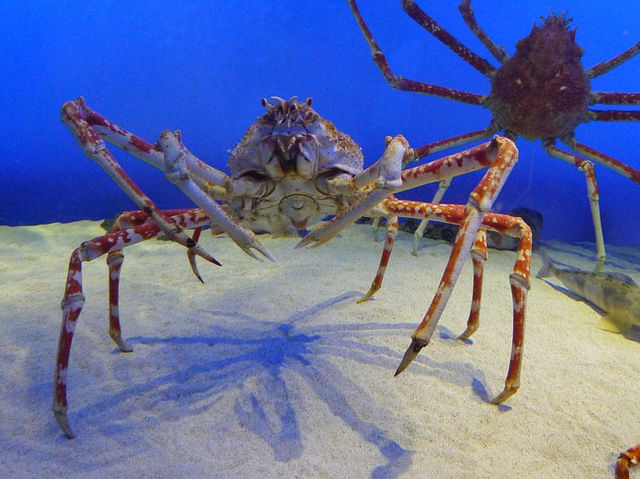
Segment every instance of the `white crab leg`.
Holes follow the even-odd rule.
[[[363,172],[364,176],[353,182],[354,186],[359,189],[375,181],[376,188],[353,205],[324,226],[310,233],[297,244],[296,248],[308,246],[318,246],[328,241],[358,218],[365,214],[377,205],[402,184],[401,171],[404,157],[410,150],[407,140],[400,134],[393,138],[387,137],[385,151],[376,164]]]
[[[168,179],[173,183],[201,208],[206,212],[212,224],[224,230],[237,245],[246,253],[255,259],[259,259],[250,248],[255,249],[269,260],[274,261],[263,245],[259,242],[254,233],[248,229],[241,226],[231,219],[222,209],[219,204],[212,199],[191,179],[188,164],[194,164],[194,156],[183,146],[179,133],[166,130],[160,135],[159,144],[165,159],[165,173]]]

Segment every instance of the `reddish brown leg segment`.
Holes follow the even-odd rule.
[[[640,444],[639,444],[621,453],[617,461],[616,468],[616,479],[629,479],[629,468],[635,465],[640,464]]]
[[[359,303],[366,301],[370,298],[380,289],[386,269],[388,264],[398,231],[398,220],[397,216],[387,216],[387,222],[386,237],[384,246],[378,269],[375,277],[368,291],[358,302]]]
[[[160,235],[162,231],[155,222],[148,221],[131,228],[117,231],[91,239],[73,251],[70,258],[65,290],[61,305],[62,309],[62,320],[54,379],[54,391],[52,409],[58,423],[66,436],[70,439],[75,437],[67,419],[67,377],[71,345],[76,323],[84,305],[85,300],[82,284],[82,264],[108,253],[109,277],[109,294],[110,298],[109,313],[110,335],[123,352],[131,350],[122,338],[119,318],[118,297],[119,274],[124,256],[121,252],[123,248]],[[208,222],[208,218],[199,210],[184,210],[184,214],[167,217],[174,224],[180,224],[184,227],[197,227]],[[144,213],[135,212],[124,217],[133,223],[144,221]]]
[[[483,267],[488,255],[486,243],[486,230],[480,229],[477,235],[472,248],[471,253],[473,264],[473,286],[472,301],[466,329],[459,337],[459,339],[467,339],[479,328],[479,316],[480,312],[483,277]]]
[[[469,227],[469,218],[476,218],[469,211],[469,206],[455,205],[431,204],[400,200],[391,197],[383,203],[382,208],[389,214],[415,218],[428,218],[462,225],[448,264],[435,296],[425,317],[412,336],[413,340],[402,361],[395,375],[401,373],[428,343],[447,301],[459,272],[456,268],[461,267],[462,263],[460,259],[462,249],[460,238]],[[510,279],[513,304],[513,333],[511,357],[503,391],[491,402],[497,404],[503,402],[515,393],[519,387],[524,335],[525,304],[530,282],[530,266],[532,241],[531,230],[522,219],[500,214],[487,213],[482,216],[482,227],[520,238],[517,258]],[[474,265],[474,291],[472,307],[467,325],[468,337],[477,327],[482,284],[482,269],[479,268],[486,253],[486,245],[484,235],[477,235],[473,244],[477,261]],[[474,313],[475,304],[479,309]]]
[[[374,61],[386,79],[393,87],[401,90],[417,92],[441,97],[472,104],[481,105],[484,100],[484,96],[408,79],[393,73],[384,54],[378,45],[363,19],[356,4],[355,0],[349,0],[349,4],[356,19],[369,46]],[[484,60],[476,55],[465,47],[431,20],[436,25],[430,31],[448,46],[458,53],[455,48],[460,48],[465,51],[460,54],[463,59],[482,72],[491,72],[494,68]],[[447,41],[432,31],[437,27],[451,38]],[[403,8],[411,15],[410,9],[405,5],[414,2],[403,2]],[[416,19],[423,26],[427,27]]]

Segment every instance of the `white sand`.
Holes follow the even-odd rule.
[[[382,291],[371,302],[355,304],[375,274],[382,243],[374,243],[369,227],[358,225],[324,247],[294,251],[295,240],[261,239],[278,262],[262,264],[244,255],[228,238],[203,235],[202,244],[225,264],[220,268],[199,261],[205,286],[192,276],[183,249],[172,243],[154,241],[128,248],[123,270],[121,308],[124,334],[136,350],[130,354],[119,353],[107,334],[107,270],[102,258],[84,265],[86,304],[76,329],[69,376],[70,420],[78,437],[70,442],[62,435],[50,411],[54,361],[60,318],[59,308],[69,254],[81,241],[102,233],[96,221],[28,227],[0,227],[0,273],[2,292],[0,319],[0,470],[4,477],[214,477],[218,478],[515,477],[611,477],[618,452],[640,442],[639,394],[640,343],[595,328],[598,315],[585,304],[573,300],[535,278],[529,296],[521,390],[499,409],[485,400],[501,391],[510,354],[511,304],[508,276],[515,253],[491,251],[487,265],[481,325],[469,344],[449,338],[464,330],[471,294],[471,267],[467,265],[430,345],[401,376],[393,378],[394,371],[432,297],[450,251],[448,244],[426,240],[418,260],[410,255],[411,237],[401,232]],[[627,250],[624,257],[611,250],[614,262],[639,281],[640,251]],[[553,243],[553,258],[585,268],[590,264],[563,245]],[[533,272],[541,263],[535,257]]]

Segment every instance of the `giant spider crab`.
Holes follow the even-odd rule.
[[[72,252],[62,304],[62,318],[54,385],[53,412],[67,438],[74,438],[67,416],[67,372],[74,329],[85,300],[82,288],[82,263],[106,254],[109,271],[109,334],[122,351],[132,351],[121,335],[118,305],[120,271],[125,247],[164,234],[171,240],[186,247],[193,272],[201,280],[195,261],[196,255],[219,265],[198,243],[201,230],[208,225],[214,234],[225,233],[249,255],[258,259],[256,252],[271,259],[253,232],[269,232],[275,235],[299,235],[311,223],[333,214],[332,220],[304,237],[298,246],[315,246],[326,242],[366,212],[387,217],[387,236],[378,271],[363,302],[380,288],[398,228],[398,216],[444,221],[460,224],[459,232],[448,263],[428,312],[412,336],[412,341],[396,373],[400,373],[429,341],[467,256],[471,250],[474,267],[473,301],[464,336],[469,337],[478,326],[483,262],[486,258],[485,228],[520,237],[519,251],[510,278],[513,302],[513,334],[510,364],[503,391],[493,400],[497,404],[515,393],[519,386],[526,295],[528,290],[531,253],[531,230],[521,219],[488,212],[517,159],[517,149],[511,140],[501,137],[470,149],[414,168],[402,169],[405,164],[414,159],[414,152],[402,136],[387,139],[384,153],[376,163],[364,170],[361,150],[353,140],[315,112],[309,99],[303,102],[274,98],[274,103],[263,100],[266,111],[247,132],[228,158],[230,176],[204,163],[184,147],[179,132],[164,131],[155,146],[118,126],[88,107],[82,98],[64,103],[61,116],[87,156],[96,161],[141,210],[122,214],[116,221],[112,232],[85,242]],[[161,170],[199,207],[180,210],[160,210],[127,176],[105,145],[106,140]],[[483,168],[489,168],[471,195],[467,205],[436,205],[395,199],[393,193]],[[195,229],[193,236],[188,236],[184,229]]]
[[[541,140],[548,155],[574,165],[585,174],[595,234],[599,269],[606,259],[599,204],[599,193],[593,162],[602,164],[640,185],[640,171],[577,141],[573,132],[577,126],[588,121],[640,121],[640,111],[618,110],[594,110],[589,107],[594,104],[617,105],[640,105],[640,93],[625,93],[590,91],[590,80],[619,66],[640,52],[640,41],[613,58],[585,70],[580,61],[583,51],[575,40],[576,29],[569,30],[570,19],[563,15],[552,15],[543,19],[540,26],[534,25],[529,35],[517,42],[515,54],[510,57],[503,48],[495,44],[477,23],[469,0],[462,0],[458,8],[466,24],[501,65],[497,68],[473,52],[444,29],[412,0],[402,0],[402,8],[411,18],[474,68],[491,80],[491,92],[487,95],[480,95],[405,78],[395,74],[360,13],[355,0],[347,0],[369,46],[374,61],[393,88],[436,96],[488,108],[494,117],[485,129],[466,133],[426,145],[416,150],[416,158],[421,158],[433,153],[488,137],[500,131],[506,136],[514,140],[519,137],[531,140]],[[416,255],[418,240],[424,232],[426,221],[422,221],[416,233],[413,251]],[[434,202],[440,201],[449,183],[442,182],[434,198]],[[557,138],[577,154],[566,151],[554,146]]]

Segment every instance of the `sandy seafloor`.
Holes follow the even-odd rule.
[[[611,477],[618,452],[640,442],[639,392],[640,343],[596,328],[597,312],[534,278],[528,301],[525,349],[521,390],[500,408],[486,402],[502,388],[510,353],[511,303],[508,277],[515,253],[491,250],[485,270],[485,287],[480,328],[467,344],[453,338],[464,329],[471,296],[471,265],[467,264],[431,343],[400,377],[392,376],[434,293],[451,248],[445,243],[425,239],[418,259],[410,255],[412,236],[400,233],[382,291],[370,302],[355,304],[375,274],[382,244],[373,242],[370,226],[356,225],[325,246],[308,250],[293,250],[296,240],[260,237],[277,263],[260,263],[246,256],[225,237],[202,236],[201,243],[225,265],[218,267],[199,261],[205,286],[192,276],[183,250],[178,245],[156,241],[128,248],[122,276],[121,310],[124,333],[135,350],[130,354],[119,353],[107,334],[107,268],[102,258],[84,265],[86,304],[75,332],[69,375],[69,418],[78,438],[70,441],[62,435],[50,412],[53,370],[60,320],[60,303],[70,251],[86,239],[102,233],[97,221],[22,227],[0,227],[0,276],[2,284],[0,319],[0,470],[4,477],[302,478]],[[570,246],[548,241],[547,249],[557,261],[587,269],[593,265],[593,245]],[[640,250],[610,248],[608,270],[623,271],[640,281]],[[533,271],[537,271],[541,260],[534,256]]]

